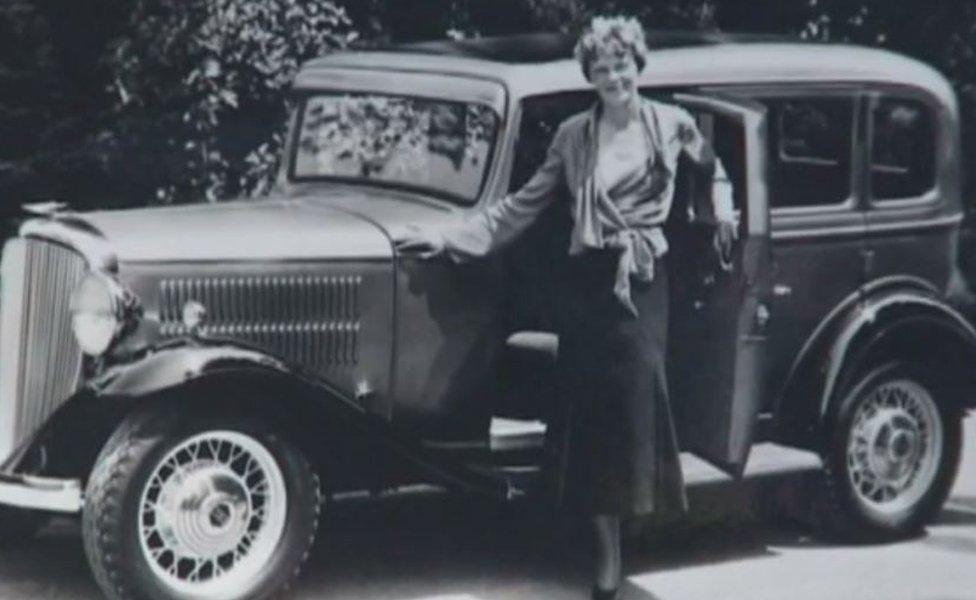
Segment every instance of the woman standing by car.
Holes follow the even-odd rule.
[[[641,25],[634,19],[596,17],[584,31],[574,50],[584,74],[594,87],[600,100],[590,109],[561,123],[542,166],[520,190],[487,207],[465,222],[447,230],[412,228],[397,240],[398,250],[418,252],[422,258],[445,254],[459,262],[485,256],[521,234],[552,201],[565,202],[573,220],[559,334],[562,378],[574,406],[567,476],[571,496],[591,513],[596,542],[594,598],[615,598],[621,579],[620,520],[663,510],[684,510],[687,506],[665,373],[669,299],[666,259],[669,244],[661,228],[671,212],[678,158],[682,153],[712,177],[712,213],[718,223],[715,248],[727,255],[734,235],[730,182],[690,115],[681,108],[641,98],[636,81],[645,63],[647,50]],[[570,197],[557,198],[561,183],[566,183]]]

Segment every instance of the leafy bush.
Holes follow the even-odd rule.
[[[136,0],[124,35],[113,44],[106,62],[115,76],[110,89],[116,96],[114,130],[104,140],[118,157],[140,157],[135,168],[127,167],[128,176],[141,178],[143,188],[162,202],[179,202],[205,198],[209,201],[236,195],[252,195],[267,191],[282,141],[286,92],[301,62],[347,45],[356,35],[344,10],[327,0]]]

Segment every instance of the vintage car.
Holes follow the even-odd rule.
[[[544,436],[566,411],[556,391],[558,339],[552,332],[567,212],[558,201],[521,240],[490,259],[463,264],[396,253],[392,240],[410,224],[449,225],[520,187],[540,162],[556,125],[595,101],[571,54],[572,39],[547,34],[338,52],[304,65],[294,82],[295,104],[275,197],[234,202],[84,213],[53,209],[25,220],[3,249],[0,321],[0,520],[7,536],[28,531],[49,513],[81,514],[85,552],[102,591],[111,598],[260,599],[290,584],[315,538],[320,511],[339,491],[383,489],[420,482],[512,499],[558,500],[560,436]],[[936,71],[913,60],[877,49],[752,38],[650,32],[651,55],[641,77],[641,91],[692,111],[733,180],[738,229],[730,270],[719,269],[701,248],[710,226],[688,217],[703,186],[692,168],[679,167],[680,189],[669,227],[674,258],[669,375],[689,487],[722,479],[735,483],[780,470],[816,469],[823,522],[849,537],[892,538],[916,531],[938,513],[950,490],[960,461],[962,415],[974,402],[976,332],[953,303],[962,285],[955,258],[962,214],[957,103],[950,85]]]

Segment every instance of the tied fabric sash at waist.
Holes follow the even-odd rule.
[[[590,249],[620,249],[614,285],[614,296],[636,317],[638,313],[630,295],[630,276],[645,282],[651,282],[655,275],[655,260],[667,251],[668,245],[661,226],[667,218],[668,208],[660,198],[662,178],[652,178],[645,172],[641,178],[643,183],[651,183],[639,191],[644,201],[634,203],[629,209],[621,209],[626,204],[619,200],[615,203],[606,191],[597,185],[595,176],[590,176],[577,192],[574,205],[574,225],[571,237],[569,253],[575,255]],[[657,179],[657,185],[647,181]]]

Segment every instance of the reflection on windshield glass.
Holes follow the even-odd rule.
[[[324,177],[377,181],[427,189],[467,200],[474,200],[480,188],[497,128],[497,118],[493,111],[484,105],[373,94],[337,94],[310,97],[305,105],[294,172],[297,178]]]

